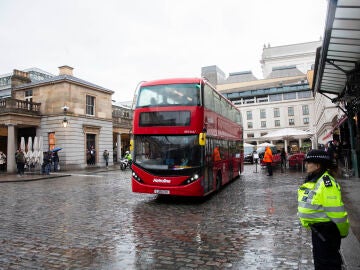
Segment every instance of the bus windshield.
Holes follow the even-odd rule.
[[[137,99],[137,107],[160,106],[195,106],[200,105],[200,84],[190,83],[192,84],[171,84],[167,85],[145,86],[140,88],[139,93]]]
[[[137,134],[135,142],[133,162],[139,166],[149,170],[153,169],[156,170],[179,170],[192,168],[201,166],[202,159],[201,156],[201,148],[198,143],[198,135],[188,135],[174,136],[164,135],[160,136],[138,135]]]

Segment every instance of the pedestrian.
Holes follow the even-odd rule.
[[[43,161],[43,165],[42,163],[43,169],[43,173],[47,175],[51,174],[50,173],[51,167],[52,156],[52,152],[50,151],[46,151],[45,153],[44,151]]]
[[[213,153],[213,160],[214,162],[219,161],[221,160],[220,149],[219,145],[218,145],[214,148]]]
[[[281,154],[281,168],[285,168],[286,169],[287,154],[284,147],[283,149],[282,147],[281,151],[280,156]]]
[[[329,269],[337,269],[341,270],[342,261],[340,253],[341,238],[347,237],[349,227],[348,216],[342,200],[340,187],[335,178],[336,173],[333,171],[334,165],[328,153],[322,150],[310,150],[304,159],[306,167],[307,175],[304,183],[298,188],[298,216],[302,225],[306,228],[311,229],[314,265],[316,270]]]
[[[6,156],[1,150],[0,153],[0,170],[1,172],[5,172],[6,170]]]
[[[273,175],[272,164],[273,158],[272,151],[270,147],[271,146],[266,146],[265,152],[264,154],[263,161],[266,165],[268,173],[268,176],[272,176]]]
[[[24,175],[25,167],[25,155],[22,149],[18,149],[15,155],[15,159],[17,166],[17,174],[20,176]]]
[[[56,151],[52,153],[52,157],[53,171],[55,172],[59,170],[59,159],[58,152]]]
[[[108,168],[109,154],[108,150],[105,149],[103,153],[103,156],[105,160],[106,166],[106,168]]]
[[[90,150],[90,165],[95,165],[95,161],[96,151],[93,145],[92,147],[91,145]]]

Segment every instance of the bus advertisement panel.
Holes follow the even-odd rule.
[[[133,192],[174,195],[181,196],[204,196],[214,191],[235,178],[243,171],[243,131],[240,111],[230,102],[212,87],[206,80],[198,78],[184,78],[182,79],[170,79],[147,82],[142,83],[137,94],[133,125],[133,141],[132,188]]]

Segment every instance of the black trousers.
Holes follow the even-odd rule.
[[[266,162],[267,169],[268,173],[269,176],[273,175],[272,164],[271,162]]]
[[[314,261],[315,270],[341,270],[342,260],[340,253],[341,238],[340,233],[335,223],[331,222],[327,222],[323,223],[318,223],[313,225],[312,232],[313,257]]]

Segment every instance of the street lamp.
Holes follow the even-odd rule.
[[[66,128],[68,126],[69,122],[66,117],[67,112],[69,108],[69,106],[68,108],[65,104],[64,107],[62,107],[64,113],[64,117],[62,123],[63,127]]]

